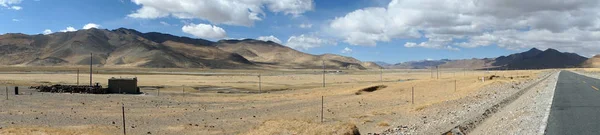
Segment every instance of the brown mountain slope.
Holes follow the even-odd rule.
[[[581,66],[585,68],[599,68],[600,66],[600,55],[596,55],[594,56],[591,58],[590,58],[583,63],[582,64]]]
[[[0,64],[7,65],[41,66],[64,65],[80,65],[89,64],[90,58],[90,53],[93,53],[92,59],[96,65],[105,66],[151,67],[156,68],[252,68],[254,65],[239,55],[223,51],[211,45],[193,45],[170,41],[169,39],[176,39],[175,36],[168,35],[163,38],[160,43],[143,37],[144,35],[134,30],[126,29],[117,29],[112,31],[97,29],[90,29],[71,32],[61,32],[48,35],[36,35],[10,34],[0,35]]]
[[[369,65],[369,63],[364,64],[360,61],[353,58],[333,54],[315,55],[307,54],[273,42],[248,39],[243,40],[222,40],[214,44],[222,50],[238,54],[253,62],[269,68],[296,68],[303,69],[307,68],[314,69],[322,68],[323,63],[324,61],[327,68],[340,69],[357,69],[380,68],[378,65]]]
[[[155,32],[143,33],[130,29],[121,28],[116,30],[95,29],[81,30],[73,32],[59,32],[47,35],[4,34],[0,36],[0,65],[41,66],[59,66],[88,65],[91,59],[96,66],[108,66],[164,68],[217,68],[221,69],[240,68],[275,68],[294,69],[321,68],[323,60],[328,69],[356,69],[381,68],[376,64],[360,61],[353,58],[330,54],[320,55],[307,54],[273,42],[267,42],[256,40],[223,40],[215,43],[207,40],[176,36]]]

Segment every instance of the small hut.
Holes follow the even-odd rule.
[[[138,94],[140,93],[139,89],[137,85],[137,78],[117,78],[113,77],[108,80],[108,93],[115,93],[134,94]]]

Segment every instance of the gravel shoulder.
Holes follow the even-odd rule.
[[[469,134],[544,134],[544,130],[547,123],[548,116],[558,78],[560,72],[556,72],[548,79],[529,90],[514,101],[492,116],[488,118]]]
[[[535,93],[544,91],[546,97],[538,97],[535,102],[539,102],[539,106],[546,106],[537,109],[549,109],[548,104],[542,104],[545,102],[551,102],[551,100],[547,100],[549,95],[553,95],[553,90],[545,90],[547,82],[556,81],[557,72],[552,71],[548,71],[537,75],[536,79],[524,81],[511,81],[503,83],[494,84],[483,88],[476,92],[462,98],[454,100],[450,100],[428,106],[424,108],[416,107],[414,112],[414,116],[403,119],[398,119],[394,125],[400,125],[377,134],[442,134],[458,126],[466,123],[483,115],[487,115],[489,108],[498,108],[497,105],[506,99],[518,93],[527,87],[534,86],[538,82],[549,76],[551,76],[543,82],[540,82],[535,90],[531,90],[527,93]],[[531,130],[537,131],[540,128],[537,126]],[[481,134],[491,133],[495,133],[497,132],[487,131]],[[540,121],[544,117],[540,115]]]

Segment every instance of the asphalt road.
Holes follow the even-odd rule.
[[[555,91],[547,126],[545,134],[550,135],[600,135],[600,80],[584,76],[568,71],[564,71],[560,73]]]

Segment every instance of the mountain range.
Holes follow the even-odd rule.
[[[330,69],[377,69],[382,68],[373,62],[362,62],[353,58],[332,54],[314,55],[301,52],[274,42],[250,39],[238,40],[222,40],[214,42],[208,40],[177,36],[156,32],[142,33],[132,29],[121,28],[113,30],[99,29],[90,29],[71,32],[59,32],[46,35],[29,35],[17,33],[12,33],[0,35],[0,65],[25,66],[66,66],[87,65],[92,61],[95,66],[129,67],[164,68],[196,68],[219,69],[267,69],[271,68],[284,69],[311,69],[322,68],[323,64]]]
[[[447,59],[414,61],[394,64],[390,64],[383,62],[363,62],[354,58],[333,54],[314,55],[302,52],[274,42],[250,39],[236,40],[222,40],[215,42],[203,39],[176,36],[157,32],[142,33],[132,29],[121,28],[113,30],[91,28],[70,32],[59,32],[46,35],[41,34],[35,35],[29,35],[17,33],[11,33],[0,35],[0,65],[23,66],[66,66],[87,65],[92,61],[95,66],[126,67],[167,68],[194,68],[217,69],[320,69],[324,66],[329,69],[353,69],[357,70],[386,68],[399,69],[422,69],[438,67],[445,68],[488,69],[534,69],[580,67],[600,67],[600,55],[589,59],[574,53],[561,52],[551,48],[543,51],[533,48],[525,52],[494,58],[451,60]]]
[[[475,58],[471,59],[453,60],[446,59],[438,60],[428,60],[404,62],[385,66],[385,64],[381,66],[386,68],[397,69],[421,69],[434,68],[437,66],[441,68],[454,68],[477,69],[536,69],[559,68],[582,67],[588,58],[579,55],[574,53],[561,52],[552,48],[542,51],[536,48],[533,48],[524,52],[512,54],[507,56],[502,56],[495,58],[487,58],[479,59]],[[593,65],[589,61],[587,65]]]

